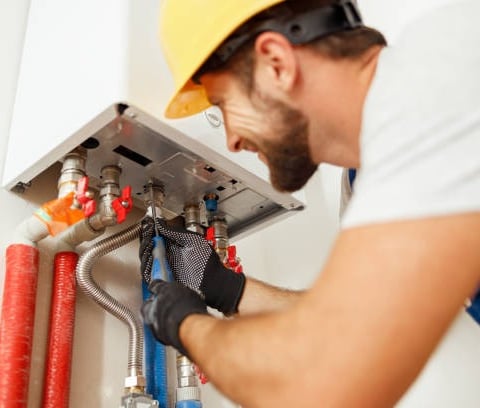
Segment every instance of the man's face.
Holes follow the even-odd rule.
[[[257,89],[253,89],[249,95],[236,79],[227,73],[206,74],[202,79],[210,100],[214,105],[218,105],[223,113],[227,135],[227,144],[230,150],[234,152],[244,150],[257,152],[259,157],[269,168],[271,183],[277,190],[291,192],[302,188],[318,167],[311,158],[308,142],[308,120],[301,112]]]

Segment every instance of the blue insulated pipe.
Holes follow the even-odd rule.
[[[146,390],[148,394],[152,395],[152,398],[159,401],[159,408],[168,408],[168,397],[167,388],[168,386],[166,364],[166,351],[164,346],[155,339],[150,329],[146,326],[144,326],[144,352],[145,364]],[[145,302],[151,295],[148,289],[147,283],[143,281],[142,286],[143,298]]]
[[[178,401],[175,406],[175,408],[202,408],[202,404],[200,401],[196,400],[186,400],[182,401]]]
[[[147,391],[155,399],[159,401],[159,408],[168,408],[168,390],[167,367],[166,348],[160,343],[156,341],[150,329],[145,326],[145,369],[147,385]],[[153,262],[151,280],[159,279],[166,280],[172,280],[172,274],[166,258],[165,249],[165,244],[163,238],[156,235],[153,239],[154,245],[152,253],[153,257]],[[150,297],[150,293],[148,290],[148,285],[143,281],[142,285],[143,297],[144,301]]]

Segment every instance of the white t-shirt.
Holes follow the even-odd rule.
[[[408,25],[392,47],[385,48],[380,55],[377,70],[365,103],[360,141],[361,151],[361,168],[355,181],[355,192],[342,220],[342,228],[374,223],[475,211],[480,211],[480,22],[480,0],[467,0],[435,9]]]

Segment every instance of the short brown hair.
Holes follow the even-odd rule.
[[[320,37],[302,45],[313,49],[334,59],[355,58],[360,56],[373,46],[383,46],[387,44],[385,37],[378,31],[372,28],[361,25],[361,26],[351,29],[340,31]],[[338,4],[338,0],[288,0],[265,10],[254,16],[237,29],[226,39],[224,43],[241,33],[249,32],[249,28],[262,21],[272,19],[287,21],[299,13],[304,13],[314,9]],[[255,59],[253,48],[257,35],[254,35],[233,54],[219,70],[228,70],[237,76],[248,91],[253,89],[253,74]],[[209,60],[203,66],[208,66]],[[203,70],[208,72],[213,70]]]

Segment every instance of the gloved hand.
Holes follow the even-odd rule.
[[[149,290],[153,295],[143,305],[141,311],[145,322],[150,328],[156,339],[165,345],[171,345],[184,355],[188,355],[179,338],[179,328],[181,323],[188,315],[195,314],[208,314],[206,305],[199,295],[199,294],[177,282],[167,282],[159,280],[154,280],[149,286]]]
[[[204,239],[200,234],[186,230],[183,226],[167,226],[163,220],[159,220],[159,233],[165,238],[167,258],[175,278],[179,282],[203,295],[208,306],[215,308],[226,315],[232,315],[238,311],[238,307],[245,285],[245,275],[241,273],[235,273],[224,266],[216,253],[206,239]],[[153,219],[147,218],[142,222],[143,230],[142,235],[146,236],[149,227],[153,238]],[[143,250],[142,271],[145,271],[149,264],[145,250],[141,248],[141,258]],[[150,242],[144,238],[143,242]]]

